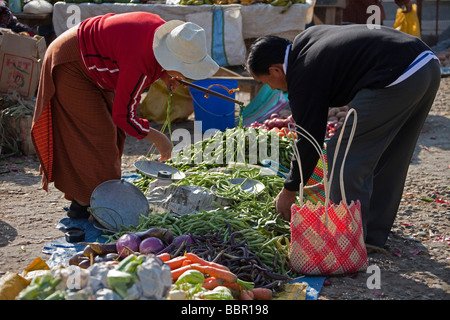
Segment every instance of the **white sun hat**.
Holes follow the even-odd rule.
[[[214,75],[219,68],[218,64],[206,53],[206,37],[204,29],[194,23],[177,20],[171,20],[160,26],[154,34],[153,48],[155,56],[159,64],[166,70],[172,70],[180,72],[187,78],[195,80],[205,79]]]

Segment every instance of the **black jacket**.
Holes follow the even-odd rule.
[[[407,68],[421,52],[431,49],[419,39],[402,32],[383,26],[379,29],[370,29],[365,25],[350,25],[342,26],[322,25],[308,28],[294,39],[289,55],[286,76],[287,80],[288,96],[293,117],[297,124],[309,132],[321,146],[325,136],[328,113],[328,108],[346,106],[362,88],[383,88],[396,80]],[[310,143],[304,139],[299,139],[297,144],[302,164],[302,169],[305,185],[311,175],[317,163],[319,156]],[[284,184],[285,188],[292,191],[299,189],[300,179],[297,161],[294,159],[291,164],[291,171]],[[352,106],[357,110],[357,106]]]

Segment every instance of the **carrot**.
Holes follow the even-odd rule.
[[[241,289],[240,285],[236,282],[233,283],[225,282],[224,281],[223,286],[224,286],[232,290],[235,290],[240,291]]]
[[[192,261],[187,259],[186,259],[182,261],[182,266],[184,266],[192,264]]]
[[[168,253],[163,253],[156,256],[161,259],[164,262],[166,262],[170,260],[171,258],[170,254]]]
[[[272,298],[273,293],[271,289],[265,288],[253,288],[252,291],[255,300],[271,300]]]
[[[250,290],[241,290],[239,296],[239,300],[253,300],[253,295]]]
[[[204,266],[209,266],[230,271],[228,270],[230,269],[225,266],[224,265],[213,262],[208,261],[201,258],[195,254],[193,253],[189,253],[189,252],[184,255],[188,258],[188,259],[195,263],[198,263]]]
[[[224,280],[226,282],[231,282],[229,283],[237,282],[237,276],[233,273],[229,271],[217,268],[210,266],[203,266],[198,264],[197,266],[192,265],[194,269],[198,270],[204,274],[208,274],[213,277]]]
[[[174,270],[181,267],[184,260],[186,260],[188,259],[184,256],[179,256],[165,262],[171,269],[172,270]]]
[[[186,271],[194,268],[194,264],[189,264],[191,265],[185,265],[187,266],[180,267],[171,271],[172,279],[173,283],[174,282]]]
[[[213,277],[209,277],[207,278],[206,278],[202,287],[206,289],[211,290],[219,286],[223,285],[224,281],[221,279],[217,279]]]
[[[203,274],[207,274],[212,277],[214,277],[218,279],[222,279],[225,283],[236,283],[239,287],[239,289],[247,289],[249,290],[253,289],[253,283],[244,281],[239,279],[238,279],[236,275],[230,271],[216,268],[211,266],[203,266],[199,264],[192,264],[193,268],[203,273]]]

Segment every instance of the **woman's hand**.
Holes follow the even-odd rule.
[[[167,160],[171,158],[172,148],[172,144],[168,137],[164,134],[152,128],[150,128],[150,132],[149,133],[146,137],[145,139],[154,144],[160,155],[159,161],[163,161]]]
[[[170,91],[174,92],[178,86],[182,85],[181,84],[178,80],[180,79],[181,81],[182,77],[181,74],[177,72],[165,71],[161,77],[159,78],[162,80],[163,80],[169,90]]]
[[[285,219],[285,220],[290,221],[291,215],[291,208],[292,204],[294,204],[296,200],[296,191],[290,191],[284,188],[280,191],[280,192],[275,199],[275,203],[277,211],[278,214]]]

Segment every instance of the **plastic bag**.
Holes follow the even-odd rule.
[[[396,18],[393,27],[395,29],[420,38],[421,36],[420,29],[420,25],[417,13],[417,5],[413,3],[411,12],[405,13],[402,8],[397,9]]]
[[[216,210],[217,206],[213,203],[216,202],[224,206],[229,205],[229,200],[217,197],[208,189],[198,186],[181,186],[171,185],[166,187],[157,187],[148,192],[147,197],[151,212],[156,213],[172,212],[180,215],[191,214],[202,211]]]
[[[33,14],[42,14],[51,13],[53,10],[53,5],[50,3],[44,0],[33,0],[24,5],[23,10],[24,13]]]
[[[28,286],[31,281],[32,280],[28,280],[13,272],[8,272],[0,278],[0,300],[15,300],[16,296],[24,289]]]
[[[151,86],[147,94],[141,103],[140,109],[141,117],[160,124],[164,123],[167,118],[167,114],[169,91],[163,80],[156,80]],[[170,121],[173,122],[186,120],[193,111],[193,103],[188,89],[180,86],[172,93],[170,109]]]

